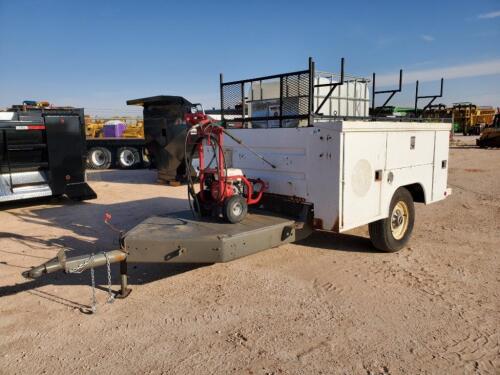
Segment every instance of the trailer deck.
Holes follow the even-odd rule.
[[[307,230],[292,219],[273,215],[269,213],[250,213],[241,223],[233,224],[210,218],[194,219],[190,211],[184,211],[166,216],[154,216],[147,219],[135,227],[124,236],[123,243],[128,262],[208,263],[226,262],[264,250],[292,242],[305,235]]]
[[[55,258],[22,273],[25,278],[38,278],[45,274],[60,271],[73,273],[107,264],[120,262],[121,288],[117,298],[125,298],[131,292],[127,285],[127,263],[192,263],[205,264],[226,262],[305,238],[312,232],[312,226],[303,221],[259,209],[247,215],[244,220],[236,224],[223,222],[216,218],[194,218],[191,211],[183,211],[167,215],[150,217],[132,229],[120,238],[121,250],[116,250],[68,258],[62,249]]]

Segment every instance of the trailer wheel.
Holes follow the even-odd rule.
[[[118,166],[123,169],[129,169],[134,167],[141,162],[139,153],[136,148],[128,147],[123,147],[118,149],[116,161]]]
[[[369,232],[372,243],[377,249],[388,252],[395,252],[401,249],[408,241],[411,235],[413,229],[415,216],[414,204],[412,196],[406,188],[399,188],[393,195],[390,206],[389,217],[369,224]]]
[[[87,161],[87,168],[91,169],[102,170],[109,168],[112,160],[111,153],[107,148],[101,147],[95,147],[88,150]]]
[[[237,223],[243,220],[246,215],[248,211],[248,206],[245,198],[239,195],[234,195],[228,199],[224,202],[223,213],[224,219],[231,223]]]

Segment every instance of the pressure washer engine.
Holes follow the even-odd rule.
[[[211,119],[197,108],[185,116],[186,123],[191,126],[191,131],[187,134],[186,143],[191,145],[191,154],[186,153],[186,170],[192,170],[192,161],[196,152],[199,160],[199,192],[195,189],[192,177],[188,178],[188,193],[191,207],[198,216],[207,217],[205,216],[222,217],[226,222],[237,223],[243,220],[247,214],[249,205],[258,204],[268,187],[267,183],[260,179],[248,179],[240,168],[227,168],[224,151],[224,135],[227,135],[237,142],[241,144],[241,140],[237,139],[226,130],[223,122],[217,122]],[[207,154],[211,154],[211,159],[207,162]],[[262,156],[257,154],[263,160],[270,164]]]

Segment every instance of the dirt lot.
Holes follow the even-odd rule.
[[[154,173],[150,171],[112,171],[93,173],[89,179],[100,198],[80,205],[68,201],[8,207],[0,212],[0,374],[103,373],[194,374],[244,373],[251,374],[500,374],[500,168],[500,150],[482,150],[465,146],[452,149],[450,161],[450,185],[455,191],[446,201],[426,207],[418,204],[415,232],[409,246],[396,254],[379,253],[371,249],[366,227],[341,235],[317,233],[302,243],[280,247],[229,263],[203,267],[140,265],[130,268],[133,293],[126,299],[107,305],[105,269],[97,269],[98,314],[86,314],[91,296],[89,272],[70,276],[62,274],[35,281],[24,280],[19,273],[52,257],[63,247],[76,254],[117,248],[116,235],[103,222],[104,212],[111,212],[115,226],[126,229],[131,228],[149,215],[175,211],[186,207],[185,189],[154,185]],[[113,265],[113,279],[117,281],[118,267]]]

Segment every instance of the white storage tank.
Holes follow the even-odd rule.
[[[370,96],[368,86],[369,80],[364,78],[346,76],[343,85],[339,85],[321,108],[319,113],[326,116],[335,117],[368,117],[369,113],[369,108]],[[323,72],[317,72],[315,79],[315,85],[340,82],[340,78],[335,74]],[[318,108],[331,89],[327,86],[314,88],[314,111]]]
[[[343,84],[336,87],[331,95],[321,107],[319,113],[327,117],[356,117],[361,118],[369,116],[369,109],[370,95],[368,86],[369,80],[365,78],[346,76]],[[248,117],[278,117],[280,113],[280,79],[252,82],[245,94]],[[307,106],[308,100],[308,88],[300,85],[291,85],[289,89],[293,91],[293,103],[287,102],[286,107],[294,106],[298,109],[292,112],[299,113],[298,108]],[[336,73],[316,72],[314,80],[315,86],[340,82],[340,78]],[[313,104],[315,113],[329,92],[332,86],[314,87],[314,95]],[[278,120],[265,120],[263,121],[252,121],[251,128],[276,128],[280,126]],[[291,119],[293,120],[283,120],[282,127],[308,126],[308,120]]]

